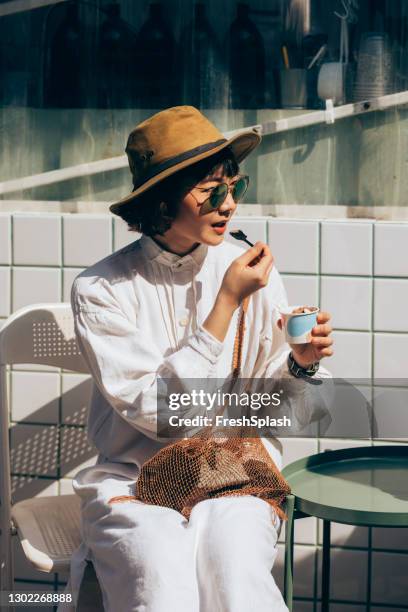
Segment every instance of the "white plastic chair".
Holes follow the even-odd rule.
[[[0,331],[0,421],[1,425],[0,470],[0,524],[1,528],[0,565],[0,590],[13,590],[12,535],[18,534],[27,560],[38,570],[44,572],[68,572],[72,552],[79,545],[80,539],[79,525],[80,517],[80,507],[77,495],[41,497],[24,500],[12,506],[11,489],[8,428],[9,424],[9,402],[10,394],[8,388],[6,366],[12,364],[38,364],[54,366],[76,372],[89,373],[88,367],[82,357],[75,338],[72,312],[69,303],[59,304],[35,304],[20,309],[8,318]]]

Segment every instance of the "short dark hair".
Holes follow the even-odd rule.
[[[128,225],[128,230],[140,232],[149,236],[165,233],[171,226],[172,222],[177,216],[180,201],[196,184],[213,175],[220,167],[226,177],[231,178],[237,175],[239,171],[239,165],[231,151],[228,147],[218,153],[177,172],[169,178],[165,179],[139,197],[136,202],[128,202],[120,207],[118,214]]]

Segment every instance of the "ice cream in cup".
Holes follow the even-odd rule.
[[[284,329],[286,341],[290,344],[298,344],[309,343],[311,340],[311,330],[316,325],[319,308],[315,306],[289,306],[280,309],[280,312],[282,320],[282,325]]]

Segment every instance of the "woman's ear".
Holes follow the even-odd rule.
[[[163,217],[169,216],[168,215],[168,205],[165,201],[161,201],[159,205],[160,212]]]

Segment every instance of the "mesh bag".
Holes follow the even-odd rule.
[[[131,500],[173,508],[188,519],[194,505],[205,499],[229,496],[250,495],[262,498],[271,505],[282,520],[287,520],[287,516],[281,507],[291,489],[267,451],[254,427],[224,428],[208,426],[190,438],[180,440],[163,448],[142,466],[136,485],[134,496],[118,496],[110,499],[108,503],[114,503]],[[232,382],[237,379],[240,369],[245,319],[248,302],[247,298],[243,303],[239,319],[234,348]]]

